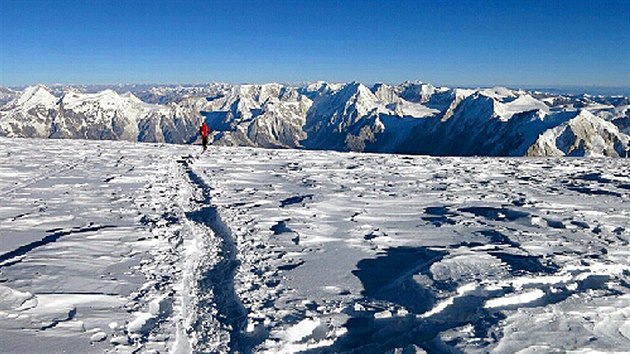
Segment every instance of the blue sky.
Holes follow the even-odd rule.
[[[420,80],[438,84],[469,86],[479,85],[536,86],[630,86],[630,0],[456,0],[412,1],[328,0],[242,1],[38,0],[1,0],[0,5],[0,86],[40,83],[138,83],[271,82],[294,83],[319,80],[397,83],[406,80]]]

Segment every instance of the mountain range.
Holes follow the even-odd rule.
[[[221,145],[416,154],[470,156],[627,156],[630,145],[630,98],[625,96],[610,96],[572,95],[502,88],[466,89],[438,87],[422,82],[406,82],[396,85],[379,83],[369,87],[361,83],[338,83],[317,82],[298,86],[283,85],[278,83],[237,85],[220,83],[186,86],[164,85],[72,86],[53,86],[35,85],[18,90],[0,87],[0,136],[17,137],[118,140],[188,144],[198,141],[198,127],[204,119],[212,130],[212,144]]]

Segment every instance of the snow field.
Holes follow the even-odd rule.
[[[599,320],[574,317],[565,313],[586,311],[596,302],[619,301],[627,305],[629,263],[625,255],[629,237],[628,170],[624,160],[446,158],[245,149],[218,149],[196,161],[195,167],[213,187],[213,201],[237,239],[241,267],[235,280],[236,289],[250,313],[248,329],[264,327],[255,350],[288,352],[306,350],[332,352],[359,350],[380,352],[418,347],[430,352],[449,350],[510,352],[534,350],[541,338],[548,338],[547,350],[618,350],[630,344],[622,331],[630,320],[615,312],[617,328],[604,336],[593,334]],[[529,321],[538,318],[530,334],[512,331],[514,324]],[[588,328],[589,336],[573,336],[570,331],[577,327]],[[553,322],[566,317],[566,328]],[[551,311],[558,314],[551,318],[542,314]]]
[[[197,147],[112,142],[0,139],[0,352],[176,352],[446,352],[622,352],[630,347],[630,266],[628,246],[630,239],[630,168],[624,159],[457,158],[213,147],[199,157]]]
[[[0,301],[0,347],[2,352],[130,352],[136,350],[190,352],[194,341],[190,329],[197,314],[189,309],[196,308],[197,269],[202,258],[208,258],[207,237],[186,221],[185,214],[194,191],[186,181],[182,168],[174,159],[173,147],[109,142],[53,141],[3,139],[0,158],[2,207],[0,211],[0,273],[2,297]]]

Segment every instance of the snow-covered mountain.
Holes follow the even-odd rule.
[[[193,143],[197,138],[197,128],[204,118],[213,130],[213,143],[220,145],[238,145],[274,148],[297,148],[439,155],[540,156],[588,155],[625,156],[630,143],[630,98],[621,96],[561,95],[503,88],[467,89],[453,89],[420,82],[407,82],[397,85],[379,83],[371,87],[355,82],[343,84],[318,82],[300,86],[288,86],[280,84],[234,85],[220,83],[192,86],[159,86],[135,85],[104,87],[47,87],[40,85],[29,87],[20,92],[3,88],[0,110],[0,136],[97,139],[183,143]]]
[[[590,112],[586,110],[582,110],[578,115],[570,119],[551,129],[545,131],[528,150],[528,155],[547,156],[582,156],[586,155],[613,156],[618,152],[627,149],[627,135],[620,133],[618,128],[613,124],[602,119],[596,117]]]
[[[176,104],[159,105],[144,102],[130,92],[120,94],[110,89],[94,93],[85,93],[73,88],[66,89],[61,97],[56,97],[43,85],[29,87],[0,110],[0,135],[23,137],[142,141],[157,142],[188,143],[195,134],[201,119],[198,102],[205,102],[203,98],[183,98]]]
[[[17,97],[19,93],[19,92],[16,91],[8,88],[0,87],[0,106],[5,104],[11,101]]]

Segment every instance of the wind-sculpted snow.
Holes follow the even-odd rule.
[[[501,158],[437,157],[224,147],[212,147],[202,155],[198,146],[0,138],[0,343],[2,353],[85,352],[395,352],[624,352],[630,345],[630,169],[626,159]],[[38,154],[31,153],[35,141]]]
[[[186,222],[185,214],[193,190],[183,178],[183,172],[173,159],[178,153],[176,148],[115,142],[102,142],[1,139],[0,144],[0,341],[0,352],[9,353],[130,351],[139,348],[163,351],[168,348],[190,350],[193,339],[186,332],[196,317],[185,311],[196,303],[197,271],[200,254],[211,247],[203,245],[207,238],[192,232],[196,226]]]
[[[236,277],[236,288],[249,312],[248,329],[267,338],[256,350],[328,352],[384,352],[397,349],[423,349],[427,351],[506,352],[540,348],[545,351],[587,350],[616,351],[630,346],[630,337],[626,329],[630,322],[626,306],[630,304],[628,245],[630,237],[629,171],[625,160],[604,160],[441,158],[253,150],[233,151],[228,155],[218,150],[195,163],[213,187],[213,201],[237,238],[241,266]]]
[[[29,87],[21,91],[2,90],[0,112],[0,135],[14,137],[66,138],[178,143],[192,143],[198,139],[197,128],[203,120],[211,126],[213,144],[218,145],[435,155],[444,156],[626,156],[630,147],[628,132],[628,97],[616,96],[563,95],[503,88],[465,89],[452,89],[419,82],[407,82],[397,85],[378,83],[371,87],[356,82],[341,84],[319,82],[296,87],[273,83],[240,85],[218,84],[191,86],[145,86],[141,85],[80,87],[53,86],[49,89],[41,85]]]

